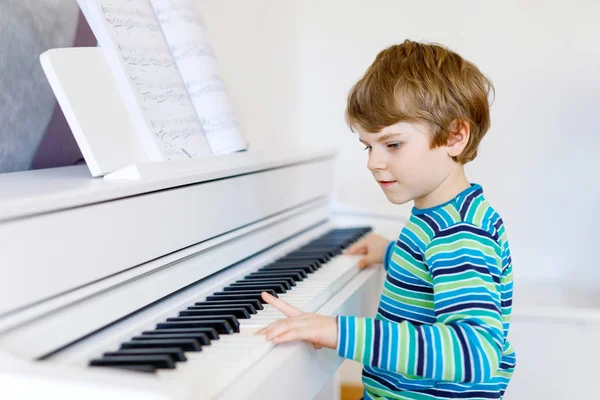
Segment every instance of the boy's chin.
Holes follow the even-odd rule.
[[[388,193],[386,192],[385,194],[388,200],[392,203],[398,205],[402,205],[407,203],[413,200],[413,199],[405,195],[401,195],[392,193]]]

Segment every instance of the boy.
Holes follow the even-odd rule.
[[[503,396],[515,367],[515,353],[507,339],[512,300],[512,267],[509,247],[502,219],[484,198],[481,186],[468,182],[463,165],[476,157],[478,145],[490,126],[488,95],[493,86],[472,63],[442,46],[407,41],[383,50],[349,94],[346,115],[350,128],[356,131],[369,154],[368,167],[390,202],[397,204],[415,201],[410,219],[397,240],[390,242],[372,233],[348,249],[347,254],[363,254],[359,267],[383,262],[387,274],[376,319],[345,316],[329,317],[305,313],[263,292],[263,299],[289,316],[261,330],[268,340],[278,343],[294,340],[307,340],[316,346],[336,349],[339,356],[363,362],[364,399],[497,399]]]

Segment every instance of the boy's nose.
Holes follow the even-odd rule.
[[[369,170],[374,171],[379,170],[383,170],[387,167],[386,166],[385,160],[381,157],[376,156],[374,153],[371,153],[368,160],[367,166]]]

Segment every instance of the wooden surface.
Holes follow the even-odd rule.
[[[357,400],[362,398],[363,388],[362,386],[356,385],[352,385],[344,384],[342,385],[341,386],[341,400]]]

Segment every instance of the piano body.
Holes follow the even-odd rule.
[[[327,152],[299,155],[241,153],[209,158],[192,173],[159,173],[136,180],[91,179],[85,166],[78,166],[0,175],[0,385],[4,398],[153,399],[310,399],[320,395],[342,362],[333,349],[317,350],[303,341],[275,346],[254,332],[283,315],[256,299],[256,291],[267,289],[306,311],[334,316],[338,314],[373,315],[384,273],[382,268],[357,269],[358,256],[341,255],[340,251],[368,231],[369,219],[331,212],[331,190],[333,186],[334,153]]]

